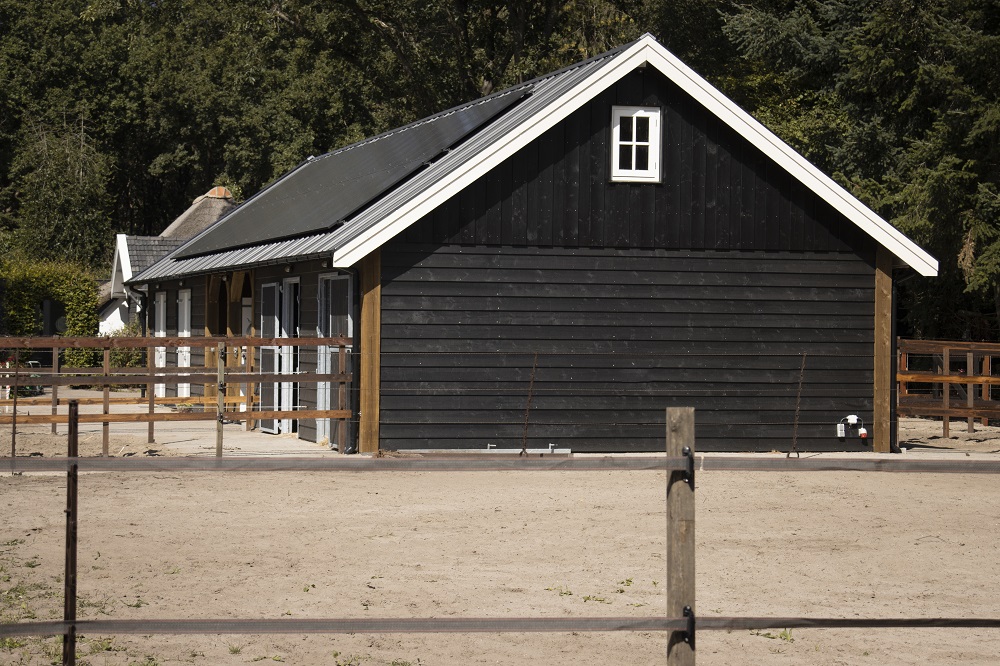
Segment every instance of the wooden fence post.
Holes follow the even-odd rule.
[[[992,407],[988,404],[992,399],[992,391],[990,383],[984,383],[981,388],[982,394],[982,398],[985,403],[983,408],[988,410]],[[991,355],[988,352],[983,358],[981,375],[988,377],[992,375]],[[984,426],[989,426],[989,418],[984,416],[981,420],[981,424]]]
[[[103,415],[107,416],[110,412],[110,385],[108,382],[110,371],[110,347],[106,347],[103,351],[103,374],[105,382],[103,389]],[[109,435],[110,425],[108,421],[102,422],[102,457],[109,457]]]
[[[341,344],[338,347],[338,372],[341,376],[339,380],[338,389],[338,410],[346,410],[347,406],[347,398],[346,383],[343,378],[347,371],[347,366],[346,349],[345,345]],[[347,420],[341,417],[337,422],[337,433],[338,452],[342,454],[346,453],[348,447],[346,442],[347,438]]]
[[[13,382],[12,393],[13,400],[12,411],[11,453],[11,458],[16,457],[17,416],[17,408],[19,384],[19,349],[15,349]]]
[[[58,410],[58,384],[54,383],[51,388],[52,392],[51,407],[51,413],[54,418],[57,414]],[[53,347],[52,352],[52,368],[53,378],[59,374],[59,347]],[[51,434],[57,434],[57,425],[54,421],[51,425]]]
[[[943,422],[943,438],[947,439],[950,438],[950,417],[947,412],[950,408],[950,383],[943,382],[943,407],[944,411]],[[942,374],[947,377],[950,373],[950,349],[945,347],[943,351],[943,367]]]
[[[695,535],[694,430],[694,408],[668,408],[666,414],[666,455],[671,458],[688,457],[690,462],[687,470],[672,470],[668,476],[666,505],[667,515],[667,617],[673,619],[681,617],[688,617],[688,629],[684,631],[670,631],[667,649],[667,666],[693,666],[695,662]]]
[[[975,400],[974,400],[976,385],[970,382],[967,386],[967,406],[971,413],[975,408]],[[970,351],[966,355],[966,373],[967,377],[971,377],[975,375],[974,366],[974,353]],[[967,419],[967,432],[971,433],[975,433],[975,417],[971,415]]]
[[[148,405],[148,414],[153,415],[155,411],[155,383],[148,383],[146,389]],[[147,375],[151,377],[154,373],[155,359],[155,346],[147,346]],[[154,422],[151,418],[148,423],[147,443],[152,445],[155,441]]]
[[[77,565],[77,519],[78,465],[74,462],[69,466],[67,482],[67,494],[64,587],[64,621],[70,625],[63,636],[63,644],[62,665],[75,665],[76,639],[76,629],[74,625],[76,619]],[[78,454],[78,401],[72,400],[69,404],[68,443],[67,454],[69,458],[76,458]]]
[[[224,404],[226,391],[225,378],[225,369],[226,347],[225,343],[219,342],[217,348],[217,407],[218,413],[216,435],[216,457],[222,457],[223,453],[223,431],[225,406]]]

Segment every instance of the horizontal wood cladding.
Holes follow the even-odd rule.
[[[700,106],[692,97],[650,67],[631,73],[408,229],[403,235],[408,242],[506,246],[823,251],[857,251],[869,242],[863,232],[762,152]],[[613,105],[656,106],[662,108],[662,183],[611,183],[609,164],[611,112]]]
[[[577,451],[662,450],[666,406],[695,406],[699,450],[785,450],[795,438],[801,450],[844,449],[860,444],[835,439],[835,424],[849,413],[872,417],[874,267],[853,253],[742,252],[541,248],[478,248],[408,244],[398,239],[383,249],[380,446],[387,449],[521,447],[530,386],[527,443],[529,447],[565,446]]]

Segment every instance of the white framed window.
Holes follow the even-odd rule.
[[[611,180],[626,182],[661,182],[660,157],[661,135],[660,124],[661,112],[659,107],[613,106],[612,111],[612,165]]]

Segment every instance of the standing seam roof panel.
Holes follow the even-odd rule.
[[[250,265],[259,265],[288,259],[331,254],[338,247],[368,230],[434,182],[457,170],[500,138],[529,119],[555,99],[613,59],[626,47],[527,83],[499,92],[499,96],[531,88],[531,94],[517,105],[397,187],[387,195],[346,222],[342,227],[323,233],[191,257],[180,256],[186,245],[128,282],[135,283],[217,271]],[[297,168],[282,178],[286,179],[297,173]]]

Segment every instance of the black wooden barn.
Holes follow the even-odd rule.
[[[837,439],[836,424],[852,413],[863,419],[877,450],[889,450],[893,419],[893,273],[902,269],[935,276],[936,261],[648,37],[566,69],[317,158],[311,158],[133,281],[151,300],[189,288],[195,332],[293,336],[338,333],[353,335],[357,427],[350,437],[362,450],[407,449],[563,447],[578,451],[662,451],[666,406],[694,406],[700,450],[851,449],[867,445],[856,437]],[[301,437],[315,439],[328,430],[313,420],[292,424]],[[316,405],[317,395],[304,392],[295,399],[304,408]],[[296,370],[314,368],[316,358],[302,357]]]

